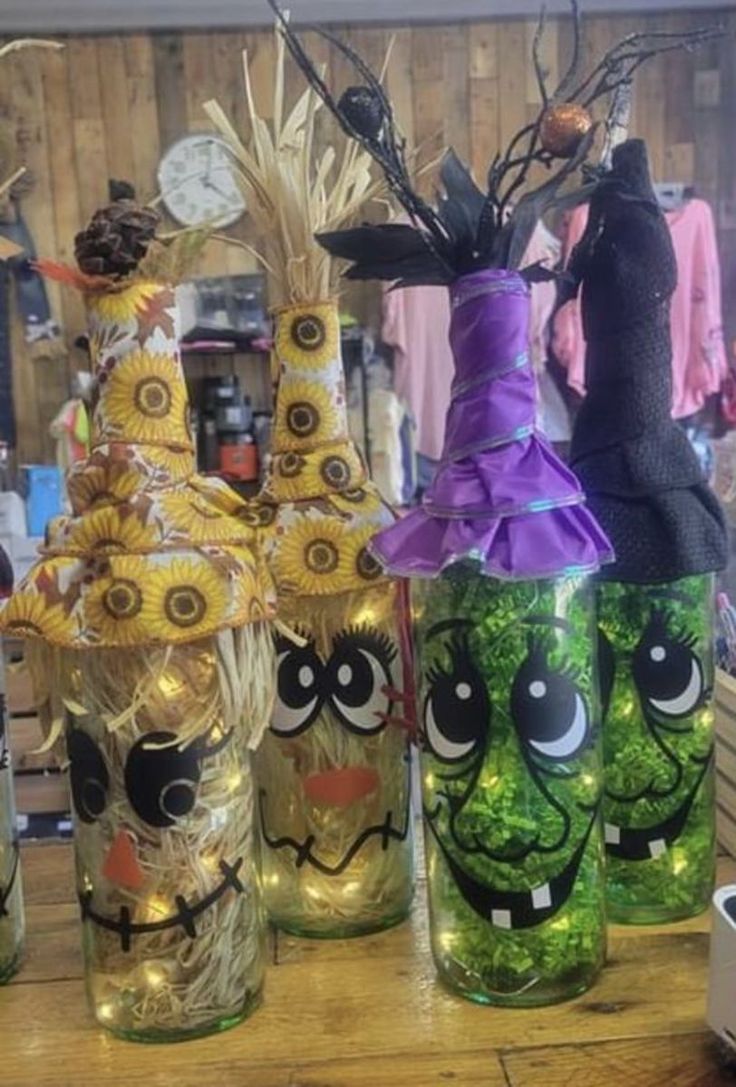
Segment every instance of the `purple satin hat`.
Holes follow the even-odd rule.
[[[468,559],[478,563],[483,573],[505,580],[551,578],[566,574],[592,572],[613,558],[612,546],[588,509],[578,480],[560,460],[535,425],[536,386],[528,355],[530,289],[522,277],[514,271],[490,269],[463,276],[451,288],[450,340],[456,369],[447,419],[443,454],[433,483],[419,508],[375,537],[370,547],[389,573],[410,577],[435,577],[452,564]]]

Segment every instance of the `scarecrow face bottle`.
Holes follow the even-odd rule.
[[[169,1040],[223,1029],[238,1022],[260,1001],[264,964],[263,921],[254,864],[252,776],[240,728],[228,728],[221,719],[181,744],[181,721],[192,721],[211,697],[216,666],[211,646],[204,643],[153,652],[151,663],[160,668],[157,682],[149,688],[147,702],[126,724],[109,731],[104,701],[95,705],[90,683],[100,665],[79,654],[74,672],[90,712],[69,717],[67,739],[75,828],[76,861],[88,995],[97,1020],[113,1032],[141,1040]]]
[[[284,929],[309,936],[349,936],[387,927],[406,917],[413,893],[409,736],[411,701],[411,675],[401,583],[384,577],[365,546],[377,528],[393,519],[367,477],[347,431],[337,309],[331,302],[285,308],[276,312],[274,453],[263,493],[249,515],[264,528],[265,548],[280,592],[279,618],[297,637],[279,636],[277,643],[277,696],[269,729],[256,759],[264,891],[270,919]]]
[[[250,749],[264,729],[273,694],[272,587],[251,546],[252,529],[228,514],[239,502],[222,487],[195,476],[185,387],[178,350],[178,313],[172,287],[136,278],[88,297],[90,340],[95,357],[98,392],[90,458],[76,465],[67,483],[74,514],[51,524],[44,554],[12,597],[1,617],[6,631],[25,638],[37,688],[51,720],[64,720],[75,826],[75,853],[87,988],[93,1012],[101,1026],[130,1039],[167,1042],[226,1028],[242,1020],[259,1002],[263,975],[264,916],[255,868],[254,811]]]

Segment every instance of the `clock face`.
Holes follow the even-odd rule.
[[[245,202],[233,174],[232,161],[225,143],[220,138],[206,134],[186,136],[175,143],[162,157],[158,171],[158,181],[164,204],[174,219],[184,226],[194,226],[206,223],[221,227],[233,224],[245,211]]]

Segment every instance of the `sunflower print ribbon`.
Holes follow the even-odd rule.
[[[282,307],[275,311],[275,338],[272,367],[275,389],[272,453],[260,497],[238,515],[262,535],[264,552],[280,595],[322,595],[353,591],[386,580],[366,546],[376,532],[394,522],[394,516],[367,475],[361,456],[349,435],[337,305],[330,301]]]
[[[185,383],[179,353],[179,318],[173,288],[154,282],[136,280],[122,289],[87,296],[89,327],[97,384],[90,457],[74,466],[67,483],[73,514],[51,522],[40,558],[0,615],[0,629],[19,636],[37,636],[52,644],[72,648],[172,644],[203,637],[224,628],[240,626],[273,615],[275,596],[265,564],[254,547],[255,533],[248,521],[232,515],[243,503],[221,483],[197,476]]]

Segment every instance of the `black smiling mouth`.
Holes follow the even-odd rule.
[[[593,829],[598,819],[597,808],[582,840],[563,870],[546,883],[529,891],[504,891],[493,888],[468,873],[453,858],[442,841],[431,819],[427,817],[427,823],[460,892],[467,904],[483,919],[495,927],[511,930],[531,928],[550,920],[564,905],[572,891],[583,856]]]
[[[609,823],[605,823],[605,838],[606,850],[609,856],[628,861],[640,861],[656,859],[664,854],[669,847],[680,837],[697,794],[713,757],[713,748],[704,760],[694,785],[678,808],[669,817],[658,824],[644,828],[628,828]],[[617,802],[621,802],[621,798],[617,796]]]
[[[239,894],[244,893],[245,888],[237,875],[243,864],[243,858],[238,858],[232,866],[221,860],[218,866],[224,878],[217,887],[197,903],[190,906],[182,895],[176,896],[175,901],[177,912],[159,921],[138,923],[131,921],[129,907],[121,906],[117,920],[98,913],[92,908],[92,891],[80,892],[78,896],[81,908],[82,920],[89,920],[100,927],[116,933],[120,936],[122,952],[130,951],[132,936],[155,932],[181,926],[189,937],[193,938],[197,936],[195,923],[196,919],[219,900],[230,887]]]
[[[19,846],[17,842],[13,842],[13,863],[8,883],[4,890],[0,884],[0,918],[10,915],[7,907],[15,882],[19,868]]]
[[[366,841],[376,836],[381,836],[381,849],[386,851],[391,841],[403,841],[407,838],[410,822],[410,801],[408,791],[406,803],[403,828],[393,827],[393,811],[388,811],[383,823],[370,826],[361,832],[337,865],[331,866],[323,862],[312,850],[317,838],[310,834],[302,843],[289,836],[277,838],[270,836],[266,828],[265,807],[266,791],[262,788],[259,792],[259,809],[262,837],[270,849],[292,848],[296,854],[295,866],[299,870],[306,862],[326,876],[336,876],[345,871]]]

